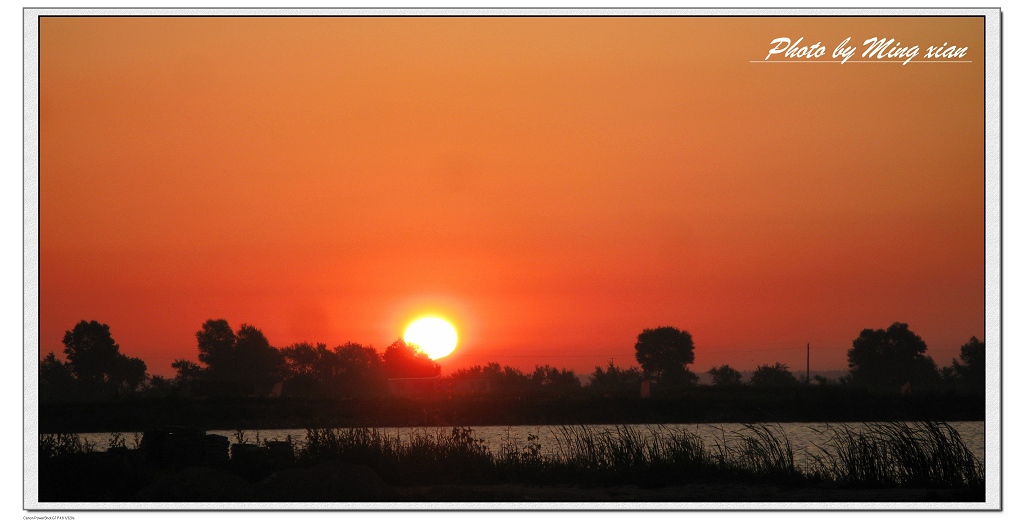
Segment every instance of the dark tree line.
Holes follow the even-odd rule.
[[[50,352],[40,363],[39,376],[41,397],[44,401],[67,400],[84,397],[94,399],[144,394],[159,396],[260,396],[275,395],[321,397],[378,396],[386,390],[387,378],[432,377],[440,374],[440,367],[415,346],[399,339],[379,355],[373,347],[351,342],[330,349],[323,343],[300,343],[279,349],[273,346],[258,328],[243,323],[236,332],[225,319],[206,320],[196,335],[199,362],[183,359],[173,361],[174,379],[146,375],[146,364],[140,358],[130,358],[120,353],[107,325],[82,321],[64,336],[64,362]]]
[[[959,359],[954,359],[951,366],[938,369],[933,359],[926,355],[927,344],[904,323],[897,322],[884,329],[863,329],[846,354],[850,372],[839,381],[842,385],[878,391],[907,392],[918,390],[955,389],[970,392],[981,392],[984,388],[985,364],[984,343],[973,337],[961,347]],[[778,363],[758,366],[749,381],[749,385],[765,387],[782,387],[799,385],[799,381],[788,369],[788,365]],[[725,364],[709,370],[713,386],[734,386],[743,384],[741,373]],[[815,377],[818,384],[828,383],[824,378]]]
[[[530,373],[525,373],[519,369],[492,362],[484,366],[476,366],[457,370],[446,378],[455,383],[467,380],[486,380],[486,387],[481,390],[502,394],[528,394],[533,393],[563,394],[579,393],[582,389],[582,383],[572,370],[560,369],[545,365],[539,365]]]
[[[373,347],[350,342],[330,349],[324,344],[299,343],[282,349],[288,365],[284,394],[292,396],[323,397],[353,397],[368,393],[380,392],[385,377],[382,360]]]
[[[644,378],[642,370],[634,367],[624,369],[617,367],[610,361],[605,371],[599,366],[594,369],[589,387],[591,391],[602,396],[623,395],[633,395],[639,393]]]
[[[259,329],[243,323],[236,332],[225,319],[206,320],[196,335],[198,363],[183,359],[171,363],[176,375],[171,379],[147,375],[144,361],[122,354],[107,325],[94,321],[82,321],[64,335],[64,362],[51,352],[38,364],[41,400],[113,398],[138,395],[228,396],[371,397],[387,393],[388,378],[440,378],[440,366],[411,344],[399,339],[379,354],[374,347],[351,342],[331,348],[322,343],[299,343],[281,348],[274,348]],[[638,396],[645,380],[656,393],[673,393],[696,384],[698,376],[688,369],[695,359],[693,336],[672,326],[643,330],[637,337],[635,358],[640,367],[621,368],[609,361],[607,368],[596,367],[586,387],[573,371],[539,364],[531,373],[495,363],[458,370],[443,379],[456,383],[471,380],[483,380],[487,391],[510,394],[543,393],[563,395],[581,393],[597,396]],[[872,390],[906,392],[913,390],[950,389],[974,392],[984,391],[985,369],[984,343],[973,337],[961,347],[959,358],[940,370],[926,353],[928,345],[904,323],[894,323],[886,329],[863,329],[847,353],[849,373],[839,384]],[[713,387],[746,385],[769,388],[790,388],[801,383],[783,363],[759,365],[745,384],[740,372],[725,364],[709,370]]]
[[[592,374],[590,383],[584,388],[573,371],[554,368],[547,365],[538,365],[530,375],[517,369],[495,363],[457,371],[450,376],[453,381],[465,379],[487,379],[490,390],[500,393],[537,393],[541,392],[562,394],[577,393],[586,393],[597,396],[639,396],[641,385],[644,381],[656,383],[662,390],[667,392],[696,384],[698,377],[687,367],[695,360],[693,339],[689,333],[673,327],[665,326],[643,330],[638,336],[634,347],[636,360],[641,367],[618,368],[610,361],[606,369],[597,366]]]
[[[176,383],[188,386],[191,394],[248,396],[269,394],[308,397],[359,397],[380,395],[385,391],[387,378],[413,378],[434,377],[440,374],[440,367],[417,347],[399,339],[379,355],[374,347],[351,342],[331,348],[322,343],[299,343],[280,349],[274,348],[257,328],[243,324],[235,334],[226,320],[207,320],[196,335],[201,365],[180,359],[171,365],[177,370]]]

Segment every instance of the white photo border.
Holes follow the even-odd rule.
[[[24,8],[23,88],[24,278],[24,443],[24,509],[29,510],[456,510],[892,510],[1002,510],[1002,393],[1002,13],[999,8],[971,9],[938,8],[869,9],[752,8],[748,9],[628,9],[606,8],[532,9],[502,8],[461,9],[389,8],[288,9],[266,8],[184,9],[138,8],[95,9],[75,8],[59,9]],[[749,503],[734,502],[696,503],[446,503],[130,503],[38,502],[38,444],[39,250],[39,45],[38,18],[44,16],[519,16],[719,16],[984,16],[985,57],[985,347],[999,351],[987,356],[985,416],[985,501],[948,503],[897,502]]]

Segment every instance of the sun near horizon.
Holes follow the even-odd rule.
[[[417,346],[433,360],[446,357],[454,351],[458,343],[458,333],[452,324],[445,320],[437,317],[428,316],[418,318],[407,327],[402,338],[407,342]]]

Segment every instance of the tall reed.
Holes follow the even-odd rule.
[[[59,433],[55,434],[39,434],[39,460],[48,460],[58,456],[83,453],[89,453],[95,451],[95,445],[76,434],[70,433]]]
[[[743,426],[747,433],[741,433],[739,437],[742,444],[738,455],[733,457],[737,468],[758,477],[769,477],[784,480],[798,478],[804,475],[795,467],[793,448],[788,438],[780,425],[752,424],[747,424]]]
[[[415,433],[406,441],[369,429],[337,430],[311,430],[302,455],[308,460],[335,459],[374,467],[388,480],[401,483],[484,482],[501,483],[507,482],[663,485],[726,479],[751,482],[797,484],[824,480],[849,485],[977,488],[984,483],[984,469],[953,428],[943,423],[884,423],[866,424],[862,431],[847,425],[830,427],[825,446],[813,453],[810,467],[796,465],[793,445],[780,425],[752,424],[732,433],[723,432],[722,439],[709,444],[695,433],[658,427],[616,426],[608,430],[590,426],[562,426],[555,429],[553,446],[542,455],[538,437],[529,435],[525,444],[508,434],[497,453],[490,451],[466,428],[454,428],[448,433]]]
[[[480,439],[476,439],[470,429],[454,427],[449,433],[439,430],[413,432],[405,441],[398,436],[390,435],[375,429],[308,429],[306,442],[299,452],[299,460],[306,462],[340,461],[372,467],[387,481],[399,484],[438,483],[464,481],[477,481],[492,474],[495,460]]]
[[[832,427],[833,435],[826,443],[830,448],[820,448],[820,453],[815,456],[817,474],[823,478],[858,486],[901,486],[960,488],[981,488],[984,483],[984,466],[967,447],[957,431],[946,423],[927,422],[916,424],[897,422],[863,424],[865,429],[859,430],[847,425]]]
[[[716,462],[699,436],[689,432],[655,427],[616,426],[611,430],[603,430],[582,426],[564,426],[557,429],[555,437],[556,445],[554,454],[548,460],[550,471],[573,475],[579,480],[586,480],[596,483],[632,483],[644,485],[654,485],[688,481],[714,471]]]
[[[497,451],[490,451],[470,428],[417,430],[403,437],[376,429],[308,429],[306,439],[298,448],[298,461],[310,465],[336,461],[372,467],[386,482],[399,485],[481,483],[589,484],[594,485],[634,484],[652,486],[728,480],[741,482],[798,484],[825,481],[848,486],[961,488],[976,489],[984,487],[984,468],[954,428],[944,423],[927,422],[919,424],[895,422],[830,426],[823,433],[809,466],[796,465],[793,446],[780,425],[750,424],[708,443],[695,433],[658,426],[616,426],[608,429],[591,426],[563,426],[554,429],[554,444],[542,444],[536,435],[528,435],[525,443],[508,433]],[[40,459],[45,462],[55,457],[93,451],[94,445],[72,433],[39,436]],[[123,437],[114,434],[111,445],[123,445]]]

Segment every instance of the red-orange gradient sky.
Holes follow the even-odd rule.
[[[107,323],[125,355],[143,357],[152,373],[169,375],[174,358],[196,359],[195,333],[209,317],[257,326],[279,347],[306,340],[336,345],[352,340],[384,350],[417,314],[440,314],[456,324],[462,340],[443,370],[495,361],[524,368],[543,363],[587,373],[610,360],[634,366],[633,343],[642,328],[672,324],[694,335],[697,371],[725,363],[743,370],[778,361],[802,371],[808,341],[814,369],[846,368],[845,351],[861,330],[903,321],[924,338],[939,365],[947,365],[970,336],[984,337],[984,107],[983,18],[805,18],[43,18],[40,23],[40,353],[61,352],[63,333],[82,319]],[[968,46],[967,63],[759,64],[777,36],[825,44],[829,52],[847,36],[856,45],[873,36],[895,38],[906,44]]]

